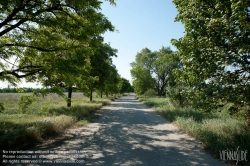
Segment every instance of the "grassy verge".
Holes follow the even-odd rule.
[[[239,119],[231,117],[225,108],[223,108],[219,111],[211,113],[207,113],[203,112],[190,108],[183,108],[177,107],[171,104],[169,100],[165,98],[147,98],[149,99],[142,98],[138,99],[142,101],[147,105],[154,108],[155,110],[165,118],[178,126],[184,131],[198,140],[201,141],[205,148],[216,158],[220,158],[220,152],[224,150],[233,151],[240,150],[238,151],[244,150],[242,151],[248,150],[247,158],[248,162],[239,161],[238,165],[242,164],[245,165],[250,165],[249,161],[250,159],[250,129],[244,120]]]
[[[0,102],[4,103],[5,109],[0,115],[0,149],[9,150],[16,150],[25,148],[31,145],[36,142],[44,140],[51,135],[62,131],[66,128],[74,124],[77,126],[82,126],[87,124],[93,117],[93,112],[104,105],[108,104],[113,98],[96,98],[91,102],[89,102],[89,99],[85,97],[80,93],[73,93],[72,106],[71,108],[66,107],[66,101],[62,98],[54,94],[49,95],[44,98],[42,97],[37,98],[36,101],[27,108],[25,114],[19,114],[18,106],[18,102],[22,94],[4,94],[0,93]]]

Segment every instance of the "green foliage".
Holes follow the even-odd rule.
[[[53,101],[47,101],[41,108],[40,112],[44,115],[47,115],[50,108],[51,108],[52,102]]]
[[[133,85],[137,93],[141,94],[145,93],[148,89],[156,89],[158,94],[158,96],[163,96],[165,95],[166,87],[169,86],[174,86],[175,84],[175,79],[173,74],[173,70],[176,68],[180,67],[180,63],[178,57],[175,52],[170,49],[170,47],[163,47],[158,51],[152,52],[147,48],[142,49],[142,51],[137,54],[135,62],[131,63],[132,69],[131,68],[131,73],[133,80]]]
[[[90,69],[86,83],[87,87],[83,88],[83,90],[91,99],[93,91],[97,91],[98,93],[109,92],[113,92],[111,93],[117,92],[117,88],[116,87],[118,83],[118,78],[119,76],[115,66],[112,63],[112,57],[116,57],[117,50],[113,48],[108,44],[104,43],[100,43],[100,44],[96,46],[95,50],[94,55],[90,57]],[[111,88],[113,85],[113,89]]]
[[[8,3],[1,2],[0,33],[0,58],[4,60],[0,62],[0,80],[6,81],[15,86],[20,80],[20,78],[24,78],[29,82],[39,82],[45,87],[49,87],[54,92],[61,94],[62,89],[67,89],[69,88],[82,90],[98,88],[103,89],[107,81],[103,81],[111,75],[108,69],[112,67],[111,57],[116,55],[117,50],[113,49],[110,45],[103,42],[102,34],[107,31],[114,31],[114,28],[110,21],[100,12],[102,2],[95,0],[88,0],[70,1],[64,0],[56,2],[52,1],[16,1],[8,1]],[[115,5],[114,0],[108,0],[111,4]],[[93,84],[88,86],[88,83]],[[44,93],[50,91],[43,91]]]
[[[119,86],[119,93],[122,94],[128,92],[132,92],[133,90],[133,89],[129,81],[130,80],[128,80],[124,78],[120,78],[118,88]]]
[[[212,114],[207,112],[202,112],[191,107],[187,108],[181,108],[172,103],[168,98],[148,98],[145,102],[148,106],[152,107],[160,114],[165,118],[170,121],[177,125],[185,132],[193,136],[198,140],[202,142],[206,149],[210,151],[214,156],[219,158],[219,151],[229,149],[237,149],[239,146],[242,150],[246,150],[250,148],[250,139],[249,141],[250,133],[249,128],[246,122],[242,119],[232,118],[229,113],[227,108],[221,107],[219,111]],[[140,100],[144,100],[143,96]],[[242,166],[245,164],[241,162]],[[227,106],[230,107],[230,105]]]
[[[177,71],[176,72],[179,83],[193,89],[196,95],[195,103],[208,110],[212,110],[218,106],[229,102],[234,104],[234,109],[238,111],[245,109],[250,110],[250,97],[249,93],[250,87],[250,64],[249,60],[250,50],[250,40],[249,36],[250,32],[249,28],[250,22],[250,1],[232,1],[228,0],[220,1],[202,1],[174,0],[178,13],[175,20],[182,22],[185,28],[185,36],[177,40],[172,40],[173,45],[175,45],[178,50],[179,56],[184,67]]]
[[[133,79],[132,84],[134,88],[134,91],[138,94],[144,94],[148,89],[153,88],[155,84],[155,80],[152,77],[149,71],[141,67],[136,65],[136,63],[131,63],[132,69],[130,70],[132,78]]]
[[[184,86],[178,86],[170,87],[171,86],[167,87],[166,92],[166,96],[170,99],[172,103],[176,103],[176,105],[178,105],[183,106],[188,104],[187,97],[187,88],[186,90]]]
[[[20,100],[18,101],[19,107],[19,113],[25,113],[27,108],[29,107],[27,106],[29,106],[35,102],[36,98],[34,94],[32,95],[25,95],[21,96]]]
[[[157,92],[153,89],[150,89],[148,90],[143,94],[148,97],[153,97],[157,96]]]
[[[101,2],[94,0],[81,0],[72,2],[63,0],[59,3],[55,3],[51,1],[42,1],[38,3],[33,1],[11,1],[7,3],[1,2],[1,9],[2,17],[0,18],[1,24],[0,38],[1,44],[0,57],[8,62],[8,59],[13,58],[15,59],[15,63],[13,67],[10,71],[8,66],[13,64],[9,63],[1,63],[0,65],[2,70],[0,73],[1,79],[10,81],[12,77],[11,76],[18,78],[32,76],[45,70],[49,67],[53,66],[53,63],[59,63],[58,66],[67,65],[67,57],[71,49],[71,51],[79,47],[86,52],[86,50],[91,51],[87,46],[93,38],[101,34],[107,30],[113,30],[111,23],[100,13],[96,11],[100,9]],[[94,24],[96,28],[92,28]],[[22,74],[17,73],[22,71]]]
[[[118,94],[119,92],[119,83],[120,77],[117,70],[115,66],[111,65],[110,68],[109,74],[108,77],[105,78],[104,87],[99,89],[99,90],[101,93],[105,92],[105,94],[107,97],[109,93],[113,95],[114,94]]]
[[[2,88],[1,90],[0,88],[0,93],[26,93],[35,92],[41,90],[40,88]]]

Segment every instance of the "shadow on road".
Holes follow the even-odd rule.
[[[82,150],[86,152],[86,156],[82,159],[86,161],[86,165],[166,165],[224,165],[204,152],[200,145],[193,139],[182,133],[174,126],[153,111],[142,104],[131,95],[117,100],[110,105],[103,107],[101,112],[102,116],[96,122],[81,130],[74,133],[75,138],[66,141],[59,146],[49,147],[52,150],[62,150],[66,151],[75,150]],[[48,149],[48,147],[44,147],[44,149]]]

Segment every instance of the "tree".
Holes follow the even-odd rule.
[[[169,48],[171,47],[162,47],[159,51],[151,52],[148,48],[144,48],[141,52],[136,55],[136,62],[131,64],[132,68],[131,73],[133,77],[137,77],[134,81],[135,87],[136,90],[139,86],[144,86],[144,89],[145,88],[143,93],[145,93],[148,89],[153,88],[158,92],[158,96],[165,96],[166,88],[169,84],[169,86],[173,86],[175,85],[174,76],[172,70],[179,67],[179,60],[177,55]],[[152,87],[152,84],[148,84],[150,82],[154,82],[154,87]],[[142,85],[143,81],[144,80],[144,85]],[[141,73],[145,73],[142,76]],[[144,79],[141,78],[143,78],[144,75]],[[146,86],[147,83],[148,85]]]
[[[241,1],[222,0],[218,1],[213,0],[209,1],[205,0],[198,1],[178,0],[173,1],[176,6],[179,13],[176,18],[176,21],[181,21],[185,28],[185,36],[177,40],[172,40],[172,42],[177,48],[184,67],[183,69],[178,72],[179,81],[184,82],[197,92],[200,99],[204,98],[204,102],[213,103],[216,105],[227,102],[233,102],[236,109],[245,107],[250,114],[250,97],[249,93],[250,89],[250,28],[250,1],[245,0]]]
[[[67,101],[69,107],[71,106],[71,102],[72,90],[78,88],[77,86],[84,83],[90,71],[90,60],[91,56],[97,56],[94,53],[96,45],[101,45],[103,41],[102,37],[98,36],[98,33],[106,31],[108,29],[112,30],[112,25],[108,22],[107,22],[95,27],[96,31],[89,32],[90,38],[91,39],[87,39],[80,35],[85,35],[85,29],[80,27],[69,35],[71,35],[70,39],[67,34],[55,35],[57,40],[57,45],[61,45],[61,47],[68,48],[62,50],[51,52],[42,52],[28,48],[24,53],[25,57],[23,60],[22,64],[25,64],[35,66],[40,66],[41,70],[38,74],[29,76],[26,77],[26,80],[33,81],[40,81],[44,86],[48,86],[53,87],[54,90],[61,95],[63,95],[62,90],[58,92],[59,88],[63,88],[68,90],[68,97]],[[42,44],[47,41],[43,41],[43,35],[38,35],[37,40],[41,39],[40,44]],[[28,59],[26,57],[34,57]],[[84,45],[88,43],[91,44]]]
[[[151,88],[154,88],[155,84],[155,79],[151,77],[150,71],[144,68],[140,65],[135,62],[134,61],[131,65],[132,69],[130,71],[132,78],[132,84],[134,88],[134,91],[138,94],[143,94],[148,90]]]
[[[98,89],[102,91],[104,89],[107,78],[108,80],[111,72],[115,72],[111,70],[113,65],[112,62],[112,57],[116,57],[117,50],[112,48],[109,44],[105,43],[101,43],[100,45],[95,45],[94,55],[90,57],[90,63],[91,67],[90,70],[89,79],[90,79],[87,84],[88,85],[87,94],[89,95],[90,99],[91,102],[92,100],[92,96],[93,92],[96,88],[97,91]]]
[[[147,66],[150,70],[153,76],[154,74],[157,81],[156,85],[158,93],[158,96],[165,96],[166,88],[166,86],[174,86],[175,84],[175,79],[172,72],[174,70],[172,69],[178,68],[179,64],[179,60],[175,53],[169,48],[171,47],[163,47],[157,52],[155,52],[148,57],[146,57],[146,62],[145,62]]]
[[[34,82],[35,81],[41,82],[45,86],[49,86],[51,90],[55,90],[58,94],[63,95],[62,88],[68,89],[68,106],[72,105],[70,101],[72,90],[86,81],[89,69],[89,60],[95,51],[95,46],[103,42],[103,38],[99,36],[108,30],[113,31],[114,28],[104,15],[99,12],[101,2],[94,0],[67,1],[63,0],[49,1],[38,0],[38,1],[29,0],[25,1],[21,0],[15,1],[1,2],[1,7],[0,28],[1,26],[0,35],[1,46],[0,51],[0,80],[5,80],[14,85],[18,82],[20,78],[24,78],[28,81]],[[114,0],[110,0],[110,3],[114,4]]]
[[[119,93],[122,94],[128,92],[132,92],[133,90],[133,89],[129,81],[130,80],[124,79],[126,78],[121,77],[119,81],[119,86],[118,84],[119,88]]]
[[[72,93],[74,89],[83,89],[82,84],[86,84],[88,79],[88,77],[90,70],[90,64],[88,58],[90,58],[91,54],[87,54],[84,50],[83,48],[77,48],[74,50],[64,52],[64,55],[56,60],[56,62],[54,65],[53,63],[46,67],[46,71],[43,72],[45,73],[40,73],[38,76],[38,80],[43,83],[41,84],[46,87],[51,87],[49,88],[56,91],[50,91],[51,94],[51,92],[55,92],[60,95],[64,96],[63,92],[64,88],[68,92],[67,105],[69,108],[71,105],[71,101]]]
[[[95,90],[100,93],[100,94],[101,99],[104,91],[107,97],[109,94],[114,95],[112,94],[117,94],[119,93],[119,89],[118,85],[120,77],[116,68],[116,66],[112,65],[111,64],[107,70],[108,70],[108,75],[106,76],[104,81],[101,87],[99,89]]]
[[[0,79],[5,80],[15,85],[19,80],[19,78],[24,78],[35,75],[38,73],[43,71],[43,65],[38,65],[23,63],[26,60],[32,60],[40,56],[35,53],[51,53],[63,51],[72,48],[80,46],[87,46],[93,35],[102,33],[111,27],[111,23],[100,13],[96,11],[100,9],[101,2],[97,0],[81,0],[77,1],[55,0],[50,0],[46,1],[42,0],[16,0],[6,1],[2,0],[0,3],[1,7],[0,28]],[[65,43],[64,38],[67,37],[67,38],[70,43]],[[80,38],[86,40],[83,42],[77,42]],[[47,56],[46,62],[51,61]],[[114,0],[110,0],[110,3],[114,4]],[[27,50],[29,50],[29,54],[25,53]]]

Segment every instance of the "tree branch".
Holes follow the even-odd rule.
[[[1,28],[7,24],[8,22],[12,21],[14,17],[18,12],[22,11],[25,7],[25,5],[22,5],[20,6],[16,8],[15,7],[11,14],[9,14],[7,18],[2,22],[0,24],[0,28]],[[0,36],[2,36],[1,34]]]
[[[40,51],[47,52],[54,52],[64,50],[70,50],[68,49],[48,49],[40,47],[27,45],[23,45],[9,44],[5,44],[5,46],[10,47],[14,46],[19,47],[23,47],[32,48]]]
[[[12,75],[16,77],[17,78],[22,78],[33,75],[41,71],[42,71],[43,67],[44,66],[35,66],[29,65],[31,66],[26,66],[13,70],[9,70],[0,72],[0,77],[3,77],[7,75]],[[17,74],[20,72],[25,73],[23,74]]]
[[[41,14],[42,13],[49,12],[54,10],[58,10],[60,9],[60,5],[56,5],[58,6],[55,6],[48,8],[44,10],[40,10],[35,13],[30,17],[32,17],[31,19],[25,18],[21,19],[20,21],[13,25],[7,28],[0,32],[0,37],[14,29],[18,27],[22,24],[27,21],[36,22],[35,20],[31,20],[35,17]],[[0,24],[0,27],[1,29],[1,24],[2,24],[2,26],[5,26],[7,22],[11,21],[16,14],[18,12],[23,10],[19,9],[19,11],[15,12],[16,13],[12,12],[14,13],[13,16],[6,18],[7,19],[3,22]],[[21,8],[24,9],[24,8],[25,7]],[[62,11],[64,10],[59,10]]]

